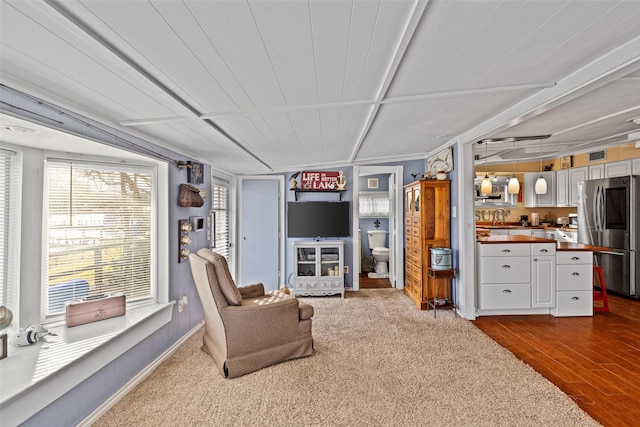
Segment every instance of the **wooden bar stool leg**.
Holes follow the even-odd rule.
[[[594,288],[596,284],[596,277],[600,288],[600,292],[594,289],[593,294],[593,299],[594,303],[598,301],[602,302],[602,306],[594,306],[594,312],[609,312],[609,308],[607,295],[606,290],[606,284],[603,272],[602,266],[597,266],[593,265],[593,274]]]

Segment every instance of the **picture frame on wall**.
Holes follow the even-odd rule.
[[[570,168],[572,167],[572,157],[570,156],[565,156],[567,157],[562,157],[560,160],[560,167],[561,169]]]
[[[189,170],[188,177],[188,182],[192,184],[203,184],[204,180],[203,164],[191,162],[191,166]]]

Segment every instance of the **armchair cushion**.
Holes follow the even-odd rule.
[[[260,283],[249,285],[237,287],[243,299],[248,299],[253,298],[260,297],[265,295],[264,284]]]
[[[229,305],[237,306],[241,305],[242,300],[242,296],[232,278],[225,259],[221,256],[211,251],[202,249],[196,253],[213,264],[219,288],[227,301]]]

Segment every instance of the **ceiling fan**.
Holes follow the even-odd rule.
[[[519,141],[534,140],[539,140],[546,139],[552,136],[551,134],[546,134],[547,135],[523,136],[510,137],[488,138],[477,141],[477,144],[490,143],[513,142]]]

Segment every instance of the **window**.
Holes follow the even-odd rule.
[[[17,310],[15,297],[17,289],[18,254],[20,238],[20,230],[19,230],[22,164],[22,153],[0,149],[0,304],[8,307],[16,314]]]
[[[63,313],[65,301],[92,295],[119,292],[126,294],[128,303],[152,299],[154,295],[152,285],[152,250],[154,243],[153,223],[155,176],[153,168],[95,163],[79,163],[66,161],[48,160],[46,164],[45,216],[44,220],[46,233],[45,253],[46,271],[44,316],[52,316]]]
[[[222,256],[229,260],[230,235],[229,218],[229,191],[228,187],[217,183],[212,183],[212,205],[211,216],[212,230],[211,249]]]

